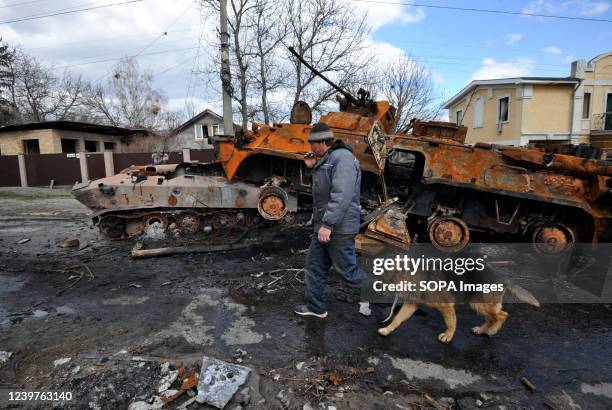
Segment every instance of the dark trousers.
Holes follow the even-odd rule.
[[[355,235],[349,234],[332,234],[330,242],[324,243],[319,242],[315,232],[310,244],[305,266],[305,291],[307,302],[307,307],[312,311],[316,313],[322,313],[326,311],[325,298],[325,290],[327,273],[332,266],[343,278],[349,286],[358,289],[361,287],[364,276],[364,272],[357,264],[357,260],[355,250]]]

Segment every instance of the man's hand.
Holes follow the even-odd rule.
[[[322,243],[326,243],[330,241],[331,234],[332,230],[324,226],[321,226],[318,231],[318,241]]]
[[[310,152],[304,155],[304,161],[307,168],[313,168],[316,163],[317,160],[314,152]]]

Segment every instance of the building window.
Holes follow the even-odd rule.
[[[582,119],[588,119],[590,116],[590,110],[591,94],[590,92],[586,92],[584,93],[583,102],[582,115]]]
[[[208,144],[209,133],[209,129],[207,124],[195,124],[195,139],[198,140],[203,141]]]
[[[478,128],[483,127],[484,107],[484,100],[482,97],[478,97],[475,102],[474,109],[473,128]]]
[[[457,125],[461,125],[463,120],[463,110],[457,110],[456,113],[456,123]]]
[[[115,149],[115,143],[111,142],[104,142],[104,150],[110,151],[114,151]]]
[[[84,143],[86,152],[97,152],[98,150],[98,143],[97,141],[85,140]]]
[[[71,139],[67,139],[61,138],[61,143],[62,153],[76,153],[76,144],[77,140]]]
[[[203,130],[202,124],[196,124],[194,125],[195,135],[195,139],[198,140],[202,140],[204,139]]]
[[[214,124],[213,127],[213,135],[223,135],[224,133],[224,125],[222,124]]]
[[[30,139],[26,140],[23,140],[23,150],[25,154],[39,154],[40,152],[39,143],[38,139]]]
[[[509,108],[510,98],[509,96],[505,96],[498,99],[497,119],[497,123],[501,123],[510,121],[509,120]]]

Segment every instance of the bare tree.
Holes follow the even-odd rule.
[[[254,84],[260,94],[260,110],[265,124],[269,124],[271,120],[276,120],[277,115],[271,106],[268,97],[269,93],[275,91],[285,84],[284,73],[278,61],[278,50],[287,32],[287,27],[283,17],[284,3],[278,0],[256,0],[255,7],[251,16],[252,21],[250,25],[254,32],[254,49],[253,53],[256,58],[257,71],[254,75]]]
[[[12,73],[11,69],[13,57],[13,53],[8,44],[2,42],[2,38],[0,38],[0,125],[8,122],[10,115],[9,92],[12,81]]]
[[[430,73],[429,69],[408,57],[399,57],[386,65],[378,77],[378,93],[396,107],[396,115],[397,123],[395,132],[403,132],[407,130],[412,119],[432,120],[438,117],[441,111],[440,100],[440,95]]]
[[[8,66],[10,73],[6,78],[7,99],[10,113],[10,122],[15,123],[70,119],[72,113],[80,104],[85,87],[85,83],[80,76],[74,76],[68,72],[64,72],[61,78],[55,75],[52,67],[46,66],[33,57],[20,50],[15,50]]]
[[[230,41],[230,63],[232,74],[232,97],[238,104],[243,129],[246,129],[249,119],[253,116],[252,109],[249,104],[249,96],[251,77],[250,70],[252,69],[253,53],[251,48],[253,31],[250,15],[256,7],[254,0],[230,0],[228,3],[228,25]],[[218,16],[219,10],[219,2],[216,0],[200,0],[200,5],[206,14]]]
[[[369,60],[365,52],[366,37],[369,31],[365,21],[365,16],[360,17],[349,3],[332,0],[287,0],[287,21],[289,32],[285,39],[286,46],[293,46],[298,54],[322,73],[331,77],[341,87],[346,88],[358,77],[358,73],[368,64]],[[333,88],[324,83],[312,72],[303,66],[299,60],[290,55],[293,68],[293,91],[294,103],[301,99],[307,100],[315,111],[320,109],[321,104],[337,93]]]
[[[140,70],[137,61],[132,58],[124,58],[114,67],[112,76],[105,85],[98,84],[89,86],[85,103],[92,111],[93,115],[114,126],[125,126],[133,128],[139,128],[154,129],[162,123],[162,109],[166,102],[166,98],[162,91],[153,88],[152,74],[150,70]]]

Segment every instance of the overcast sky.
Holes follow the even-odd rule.
[[[104,79],[120,57],[138,55],[140,66],[153,70],[156,87],[163,89],[174,108],[180,108],[191,99],[198,107],[218,109],[217,93],[209,93],[200,78],[191,74],[194,68],[217,55],[207,43],[217,30],[215,25],[202,19],[196,3],[192,0],[146,0],[125,4],[116,4],[130,0],[0,0],[0,23],[23,17],[115,4],[110,7],[26,21],[0,24],[0,36],[12,45],[17,45],[46,62],[54,64],[58,71],[66,68],[93,80]],[[555,19],[441,9],[349,0],[340,1],[350,1],[360,12],[368,13],[368,21],[372,29],[371,40],[382,54],[406,53],[428,67],[446,96],[451,96],[473,79],[496,78],[510,76],[569,76],[570,62],[576,59],[588,60],[601,53],[612,51],[612,22]],[[429,5],[442,5],[612,20],[612,11],[607,1],[567,0],[558,1],[446,0],[430,0],[418,3]]]

